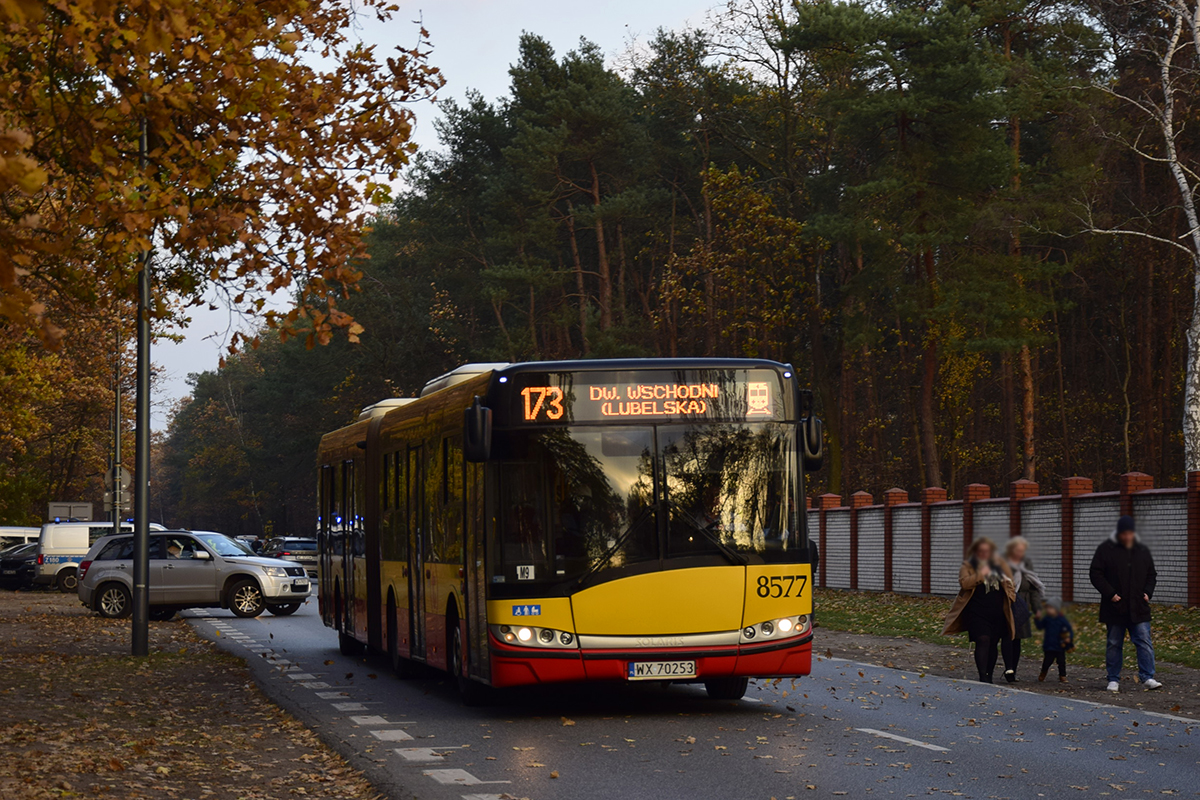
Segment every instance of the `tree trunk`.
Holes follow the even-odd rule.
[[[1004,455],[1003,474],[1005,482],[1011,479],[1016,473],[1016,429],[1015,384],[1012,364],[1013,358],[1011,352],[1006,351],[1000,354],[1001,363],[1002,405],[1001,413],[1004,442]]]
[[[923,345],[921,399],[920,411],[923,458],[926,469],[926,487],[942,487],[942,479],[940,459],[936,440],[935,417],[935,390],[938,367],[938,355],[937,334],[934,321],[930,320],[926,324],[925,340]],[[935,289],[935,279],[934,256],[931,248],[925,247],[923,255],[925,274],[932,308]]]
[[[586,355],[590,350],[588,338],[588,307],[585,277],[578,247],[573,212],[568,214],[567,219],[570,249],[575,276],[579,307],[579,322],[582,352]]]
[[[595,232],[597,244],[599,284],[599,324],[601,331],[607,331],[612,325],[612,286],[610,265],[607,253],[602,215],[600,207],[601,201],[601,189],[599,176],[594,162],[589,162],[592,183],[591,190],[595,220]]]
[[[1023,456],[1023,479],[1031,481],[1035,480],[1034,402],[1035,398],[1033,371],[1029,344],[1023,344],[1020,350],[1020,360],[1023,400],[1022,410]]]
[[[615,316],[618,322],[624,322],[627,298],[626,289],[627,267],[627,258],[622,225],[619,221],[616,228],[619,260],[615,312]]]

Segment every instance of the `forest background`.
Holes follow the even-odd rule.
[[[364,332],[314,347],[311,338],[264,331],[256,347],[241,345],[219,369],[192,376],[193,389],[156,440],[151,508],[156,521],[233,533],[310,533],[315,517],[313,468],[317,439],[381,398],[416,394],[427,380],[464,362],[641,356],[748,356],[791,362],[814,392],[827,428],[827,460],[809,493],[941,486],[957,497],[965,485],[1085,475],[1110,488],[1122,471],[1144,470],[1163,486],[1180,484],[1187,461],[1182,423],[1195,272],[1187,210],[1169,163],[1197,164],[1200,97],[1194,49],[1179,52],[1171,84],[1174,157],[1164,148],[1162,61],[1153,43],[1168,40],[1173,20],[1166,2],[1007,0],[860,3],[736,0],[714,10],[704,28],[661,32],[611,61],[587,40],[561,54],[533,33],[523,36],[506,97],[441,103],[440,147],[417,155],[403,173],[403,189],[371,219],[357,281],[337,304]],[[0,433],[7,474],[0,481],[0,516],[9,523],[37,519],[48,499],[98,499],[112,409],[111,327],[83,318],[97,329],[48,351],[28,332],[7,324],[0,346],[0,396],[27,419],[20,439]]]

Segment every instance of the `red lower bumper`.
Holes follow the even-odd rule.
[[[759,677],[792,677],[809,674],[811,670],[812,636],[808,635],[791,642],[704,649],[666,649],[633,652],[600,650],[538,650],[508,646],[489,636],[491,653],[491,683],[498,687],[596,680],[627,680],[629,661],[693,660],[697,662],[697,680],[732,676]]]

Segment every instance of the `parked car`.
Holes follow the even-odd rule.
[[[169,620],[177,611],[188,608],[227,608],[240,617],[256,617],[265,610],[282,617],[298,610],[311,592],[311,584],[303,568],[290,562],[257,556],[241,542],[223,534],[212,532],[167,531],[153,533],[150,538],[150,566],[149,599],[152,619]],[[87,553],[79,568],[78,596],[85,606],[109,618],[126,617],[132,613],[133,535],[113,534],[99,539]]]
[[[262,554],[264,545],[263,540],[256,536],[252,535],[240,535],[236,537],[240,542],[246,545],[256,554]]]
[[[102,537],[113,533],[113,524],[109,522],[67,522],[43,524],[40,533],[34,582],[39,585],[54,585],[63,593],[74,593],[78,585],[77,573],[79,564],[84,558],[91,546]],[[120,529],[132,533],[132,527],[124,523]]]
[[[311,578],[317,578],[318,558],[317,543],[316,539],[297,537],[277,537],[267,541],[263,548],[262,553],[265,557],[279,558],[297,563],[303,566]]]
[[[0,588],[11,589],[26,589],[32,586],[36,566],[37,546],[36,542],[15,545],[0,551]]]
[[[0,551],[19,544],[24,544],[37,541],[40,535],[41,527],[0,526]]]

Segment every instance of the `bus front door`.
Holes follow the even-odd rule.
[[[425,544],[428,520],[427,515],[424,475],[425,467],[422,446],[408,448],[409,464],[407,490],[407,506],[409,517],[409,553],[410,565],[409,574],[411,645],[411,658],[422,661],[426,661],[425,610]]]
[[[357,514],[355,484],[355,465],[353,461],[348,460],[343,462],[342,499],[341,541],[342,595],[342,630],[353,637],[355,630],[355,608],[356,588],[354,572],[355,546],[360,524]]]

